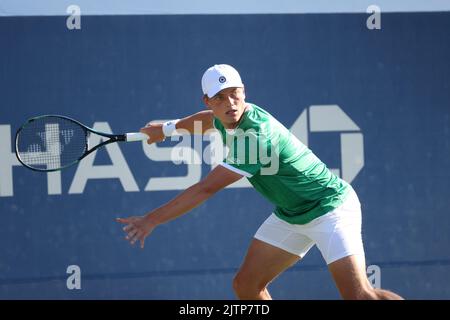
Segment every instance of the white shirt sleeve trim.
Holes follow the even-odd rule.
[[[253,175],[247,172],[236,168],[226,163],[222,162],[218,164],[221,165],[226,168],[230,170],[248,178],[252,177]]]

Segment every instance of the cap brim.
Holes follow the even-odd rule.
[[[244,87],[243,83],[239,82],[230,82],[228,83],[224,83],[217,86],[213,88],[211,88],[207,94],[208,97],[211,98],[221,91],[221,90],[226,89],[232,87]]]

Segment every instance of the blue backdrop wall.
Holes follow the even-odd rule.
[[[210,165],[175,165],[165,155],[177,143],[167,141],[150,150],[140,142],[103,150],[94,155],[92,164],[69,169],[59,174],[36,173],[18,165],[13,153],[14,133],[23,121],[31,116],[52,113],[74,117],[87,125],[118,132],[135,131],[150,120],[178,118],[202,110],[200,79],[205,69],[216,63],[229,63],[239,70],[246,85],[247,100],[265,108],[303,139],[323,161],[350,182],[358,193],[363,206],[363,235],[368,265],[379,266],[381,286],[395,291],[407,298],[450,298],[450,209],[450,13],[385,13],[380,31],[366,28],[367,14],[90,16],[82,17],[80,30],[68,30],[65,17],[0,17],[0,243],[0,298],[117,299],[234,299],[231,283],[256,229],[271,212],[272,206],[250,187],[228,188],[185,216],[155,230],[143,251],[124,242],[121,226],[114,221],[115,217],[142,214],[172,198],[185,186],[195,182],[210,171]],[[314,248],[305,258],[276,280],[270,287],[273,297],[279,299],[335,299],[339,296],[318,250]],[[81,288],[70,290],[71,268],[78,265],[81,273]],[[340,115],[339,126],[324,110]],[[177,180],[154,180],[180,176]],[[204,151],[209,142],[200,141]]]

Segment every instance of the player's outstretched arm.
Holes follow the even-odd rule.
[[[213,112],[210,110],[204,110],[184,118],[180,119],[176,126],[176,130],[183,130],[187,131],[192,134],[203,134],[208,130],[213,128]]]
[[[210,110],[206,110],[199,112],[181,119],[180,119],[176,125],[176,129],[180,131],[184,131],[193,134],[203,134],[208,130],[213,128],[213,112]],[[146,134],[150,137],[147,142],[150,144],[156,142],[161,142],[166,138],[163,132],[163,123],[150,122],[144,127],[140,131]]]
[[[199,205],[220,190],[242,178],[242,175],[234,172],[218,164],[202,181],[193,185],[181,193],[173,199],[164,205],[150,212],[143,216],[138,216],[126,218],[118,218],[117,221],[126,225],[123,229],[127,234],[126,239],[132,244],[139,240],[143,249],[145,239],[153,230],[157,226],[172,220],[186,213]]]

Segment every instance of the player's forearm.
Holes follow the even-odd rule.
[[[202,203],[214,194],[214,192],[205,188],[204,187],[201,182],[190,187],[170,201],[166,204],[162,206],[147,214],[147,216],[152,225],[157,225],[162,224],[170,221],[184,214],[193,209]]]
[[[173,127],[173,122],[162,123],[150,122],[143,129],[142,127],[140,131],[146,134],[150,137],[147,143],[155,143],[163,141],[168,136],[173,135],[175,130],[182,134],[187,132],[191,134],[204,134],[208,130],[213,128],[213,115],[212,111],[205,110],[192,115],[181,119]]]
[[[209,110],[205,110],[181,119],[176,125],[176,130],[185,130],[192,134],[201,134],[213,127],[212,125],[213,113]]]

